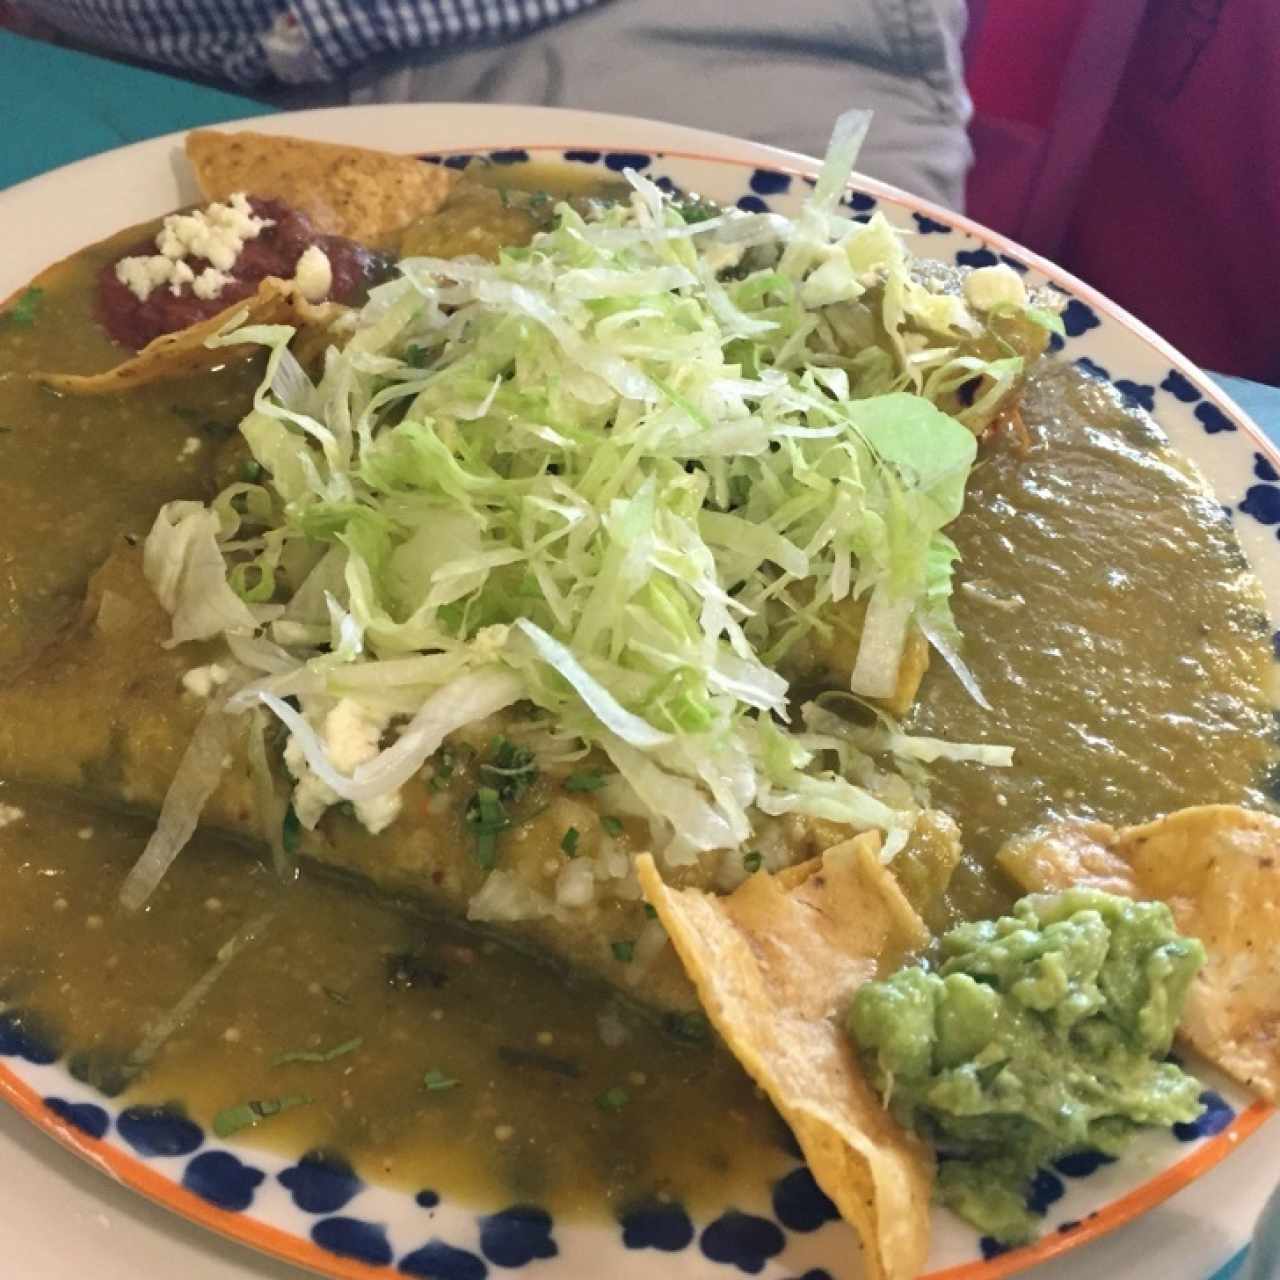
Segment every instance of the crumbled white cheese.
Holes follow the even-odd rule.
[[[964,290],[966,299],[975,310],[985,313],[1000,305],[1022,306],[1026,301],[1027,295],[1025,286],[1019,273],[1005,263],[975,269],[965,279]]]
[[[177,296],[180,292],[182,286],[193,283],[196,277],[194,272],[187,262],[179,260],[164,259],[171,263],[169,274],[169,286],[171,294]]]
[[[157,254],[123,258],[115,267],[116,278],[141,301],[146,301],[155,288],[166,284],[176,296],[183,285],[190,285],[195,296],[204,300],[216,298],[231,278],[229,274],[246,242],[257,237],[275,222],[255,215],[244,193],[234,193],[226,204],[214,202],[205,210],[167,216],[155,242]],[[186,258],[205,259],[210,265],[197,276]]]
[[[216,299],[221,293],[224,287],[233,280],[231,276],[213,267],[208,267],[193,279],[191,287],[193,295],[202,300],[209,300]]]
[[[171,282],[174,263],[163,256],[135,256],[121,259],[115,266],[115,277],[141,301],[146,301],[155,288]]]
[[[189,436],[185,440],[179,456],[183,458],[194,456],[202,448],[202,442],[200,438],[195,436]]]
[[[498,657],[508,643],[510,628],[507,624],[492,624],[479,629],[471,640],[470,644],[477,661]]]
[[[234,193],[226,204],[214,201],[205,209],[186,214],[175,214],[167,216],[155,245],[161,254],[175,260],[191,257],[202,258],[221,271],[230,271],[245,243],[258,237],[262,231],[274,225],[274,221],[255,216],[244,193]]]
[[[332,286],[333,277],[330,259],[318,245],[311,245],[302,253],[295,267],[294,283],[307,301],[317,303],[323,300],[328,294]]]
[[[22,820],[26,815],[24,810],[17,806],[0,803],[0,829]]]
[[[230,672],[217,662],[190,669],[182,677],[182,685],[187,692],[197,697],[206,699],[229,679]]]
[[[321,735],[331,763],[339,771],[347,775],[379,754],[381,737],[390,719],[366,707],[354,699],[344,697],[325,716]],[[302,826],[312,830],[326,809],[341,800],[338,794],[310,770],[301,748],[291,736],[284,753],[286,767],[294,778],[293,808]],[[356,818],[372,835],[382,831],[398,817],[403,803],[398,790],[354,804]]]

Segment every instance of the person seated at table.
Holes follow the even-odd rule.
[[[95,0],[14,0],[14,10],[43,21],[82,46],[245,89],[285,107],[420,101],[506,102],[578,108],[654,117],[747,137],[813,155],[822,153],[833,118],[850,105],[870,106],[877,115],[859,164],[863,171],[957,209],[972,154],[965,131],[971,108],[963,83],[960,44],[967,15],[963,0],[697,0],[274,0],[136,0],[124,5]]]

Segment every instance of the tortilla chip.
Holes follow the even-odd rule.
[[[375,244],[421,216],[437,211],[459,177],[455,171],[408,156],[328,143],[242,131],[231,133],[197,129],[187,135],[186,151],[205,199],[225,200],[235,192],[278,199],[306,213],[321,231]]]
[[[299,327],[327,322],[342,308],[334,304],[311,305],[291,283],[270,276],[262,281],[255,295],[231,304],[210,318],[183,329],[157,337],[134,356],[102,374],[84,375],[37,372],[30,376],[55,390],[74,395],[108,395],[160,381],[191,376],[226,362],[230,353],[244,350],[238,345],[209,348],[205,340],[239,324],[291,324]]]
[[[767,1093],[800,1143],[815,1179],[860,1236],[872,1280],[910,1280],[922,1271],[928,1253],[933,1162],[925,1145],[897,1125],[863,1075],[855,1053],[840,1024],[853,991],[876,976],[879,959],[924,946],[929,935],[880,860],[878,835],[868,832],[827,851],[823,857],[776,876],[756,873],[728,897],[666,887],[649,855],[636,860],[640,881],[695,985],[706,1014],[749,1074]]]
[[[1280,817],[1225,804],[1187,808],[1149,824],[1117,830],[1099,823],[1059,827],[1001,850],[1000,863],[1022,886],[1039,892],[1083,885],[1136,898],[1161,900],[1168,904],[1180,931],[1201,940],[1209,958],[1188,994],[1178,1034],[1201,1055],[1272,1102],[1280,1102],[1280,874]]]

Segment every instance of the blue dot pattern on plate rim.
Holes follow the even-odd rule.
[[[1113,384],[1122,397],[1125,403],[1130,407],[1143,409],[1148,412],[1155,412],[1155,396],[1156,388],[1152,385],[1139,383],[1128,379],[1116,379]]]
[[[989,1235],[982,1235],[979,1240],[979,1247],[981,1255],[984,1259],[989,1261],[1010,1251],[1011,1246],[1003,1243]]]
[[[364,1205],[390,1192],[366,1186],[339,1155],[314,1153],[290,1163],[262,1154],[259,1164],[216,1145],[179,1107],[105,1107],[68,1079],[66,1088],[45,1089],[44,1106],[64,1124],[90,1138],[128,1147],[212,1205],[275,1220],[283,1207],[295,1215],[285,1229],[335,1254],[432,1280],[485,1280],[495,1269],[520,1269],[562,1256],[553,1217],[544,1209],[522,1205],[477,1219],[461,1206],[445,1205],[433,1189],[402,1197],[417,1213],[404,1241]],[[787,1268],[787,1231],[808,1239],[815,1232],[844,1232],[806,1165],[799,1165],[767,1187],[772,1214],[731,1207],[710,1221],[696,1222],[681,1205],[640,1204],[620,1215],[612,1236],[614,1249],[651,1252],[656,1268],[677,1255],[707,1259],[739,1272],[756,1275],[777,1258],[790,1280],[830,1280],[829,1271],[811,1265]],[[1081,369],[1111,384],[1128,403],[1157,414],[1174,407],[1196,423],[1201,434],[1231,436],[1237,424],[1177,368],[1131,365],[1093,337],[1113,323],[1062,285],[1049,282],[1065,299],[1063,318],[1073,357]],[[1075,1185],[1109,1170],[1114,1162],[1099,1152],[1069,1156],[1037,1175],[1027,1200],[1039,1213],[1071,1208],[1073,1215],[1045,1222],[1045,1231],[1070,1232],[1099,1214],[1081,1203]],[[960,267],[990,266],[1002,262],[1024,274],[1028,264],[922,213],[906,228],[935,239],[941,247],[920,250],[931,256],[951,252]],[[578,149],[557,153],[569,163],[601,166],[613,175],[628,167],[644,171],[665,191],[703,190],[686,168],[657,173],[653,163],[662,153]],[[46,1070],[60,1054],[55,1036],[11,1009],[0,1017],[0,1055]],[[714,189],[722,202],[760,211],[793,198],[814,185],[811,176],[799,183],[777,170],[744,168],[736,195]],[[1249,451],[1251,484],[1233,508],[1270,526],[1280,525],[1280,472],[1264,454]],[[1223,1133],[1236,1111],[1218,1092],[1207,1089],[1205,1115],[1169,1134],[1188,1144]],[[532,156],[524,147],[499,151],[427,155],[422,158],[459,170],[479,156],[498,164],[515,164]],[[869,192],[844,192],[840,204],[864,222],[879,203]],[[968,1235],[970,1254],[994,1257],[1006,1251],[995,1240]],[[270,1209],[263,1208],[264,1190],[277,1191]],[[792,1139],[786,1149],[801,1156]]]
[[[682,1206],[674,1204],[656,1204],[634,1208],[624,1213],[620,1221],[623,1246],[628,1249],[653,1249],[668,1253],[682,1251],[692,1243],[695,1235],[695,1228],[688,1214]]]
[[[1237,428],[1227,415],[1212,402],[1205,400],[1197,405],[1194,412],[1196,418],[1208,434],[1216,434],[1224,432],[1235,432]]]
[[[791,176],[780,171],[768,169],[755,169],[751,175],[749,182],[751,191],[760,196],[780,195],[789,191],[792,181]]]
[[[817,1184],[809,1167],[803,1164],[775,1183],[772,1194],[772,1205],[775,1216],[790,1231],[801,1233],[812,1232],[828,1222],[838,1220],[839,1216],[836,1207]]]
[[[345,1207],[362,1189],[363,1184],[343,1158],[323,1153],[309,1153],[301,1158],[297,1164],[279,1173],[276,1178],[290,1193],[294,1204],[305,1212],[313,1214],[333,1214]]]
[[[1051,1205],[1062,1199],[1065,1194],[1065,1186],[1061,1178],[1055,1173],[1046,1169],[1040,1169],[1033,1175],[1026,1199],[1027,1208],[1036,1215],[1044,1216]]]
[[[1054,1168],[1066,1177],[1079,1178],[1088,1177],[1107,1165],[1115,1163],[1115,1158],[1100,1151],[1088,1150],[1065,1155],[1054,1162]]]
[[[51,1112],[70,1125],[96,1140],[102,1139],[110,1127],[110,1118],[108,1112],[94,1103],[72,1103],[60,1097],[52,1096],[44,1099],[44,1104]]]
[[[495,1265],[511,1268],[524,1266],[535,1260],[557,1256],[558,1248],[552,1236],[552,1217],[546,1210],[532,1206],[516,1206],[479,1219],[481,1253]]]
[[[1194,1141],[1219,1134],[1229,1126],[1236,1114],[1234,1108],[1214,1090],[1206,1090],[1198,1096],[1205,1109],[1199,1118],[1189,1123],[1181,1123],[1173,1125],[1173,1133],[1181,1141]]]
[[[919,212],[913,212],[912,217],[916,224],[917,231],[922,235],[943,234],[948,234],[953,230],[949,225]]]
[[[954,257],[958,265],[971,268],[983,268],[998,265],[999,259],[996,254],[988,248],[984,246],[974,250],[959,250]]]
[[[712,1261],[733,1265],[750,1274],[759,1274],[769,1260],[782,1252],[785,1242],[782,1230],[770,1219],[734,1210],[730,1210],[713,1221],[703,1230],[699,1243],[702,1253]]]
[[[1244,498],[1239,504],[1239,510],[1265,525],[1275,525],[1280,523],[1280,487],[1270,484],[1256,484],[1248,487]]]
[[[489,1268],[482,1259],[470,1251],[452,1246],[440,1240],[434,1240],[408,1254],[400,1261],[398,1269],[402,1274],[427,1280],[486,1280]]]
[[[1192,403],[1200,398],[1200,394],[1191,382],[1182,373],[1171,369],[1160,385],[1162,389],[1168,392],[1181,402],[1186,403]]]
[[[182,1177],[182,1186],[217,1207],[230,1212],[242,1212],[250,1207],[254,1199],[257,1189],[267,1178],[264,1172],[227,1151],[211,1150],[196,1156],[188,1163]]]
[[[182,1112],[168,1107],[144,1106],[130,1106],[121,1111],[117,1118],[117,1130],[137,1154],[146,1158],[184,1156],[198,1150],[204,1141],[203,1130]]]
[[[1091,329],[1098,328],[1101,322],[1095,311],[1079,299],[1071,298],[1061,312],[1062,323],[1068,337],[1080,337]]]
[[[641,171],[649,167],[653,158],[650,153],[617,151],[605,153],[603,160],[605,167],[620,174],[624,169],[631,169]]]
[[[315,1223],[311,1230],[311,1238],[316,1245],[337,1256],[354,1259],[376,1267],[389,1265],[393,1260],[394,1254],[384,1225],[347,1217],[330,1217]]]

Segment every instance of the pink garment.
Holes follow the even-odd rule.
[[[1121,303],[1206,368],[1280,384],[1280,69],[1280,5],[1274,0],[1150,0],[1117,96],[1073,212],[1060,260],[1067,267]]]

